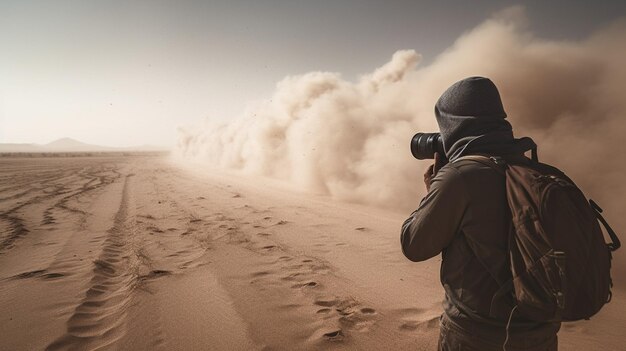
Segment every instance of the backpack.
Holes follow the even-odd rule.
[[[572,321],[589,318],[598,312],[611,298],[612,281],[610,275],[612,252],[618,249],[621,244],[615,233],[601,215],[602,209],[592,200],[588,201],[580,189],[562,172],[554,167],[538,162],[534,148],[532,160],[523,156],[506,158],[474,155],[465,156],[458,159],[469,159],[486,164],[505,174],[507,200],[510,208],[512,224],[508,240],[509,259],[512,279],[501,286],[493,300],[511,293],[515,306],[509,315],[509,321],[514,311],[524,319],[537,322],[554,321]],[[603,224],[612,242],[606,245],[598,220]]]

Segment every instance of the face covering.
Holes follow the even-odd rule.
[[[498,90],[492,81],[483,77],[470,77],[455,83],[442,94],[435,106],[435,113],[444,145],[445,155],[451,162],[464,155],[478,153],[502,156],[507,155],[520,154],[537,146],[530,138],[514,139],[512,127],[506,119],[507,115],[504,110]]]

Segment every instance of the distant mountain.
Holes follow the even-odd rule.
[[[0,153],[13,153],[26,152],[30,153],[35,152],[106,152],[139,151],[162,151],[166,150],[165,148],[145,145],[134,147],[126,147],[122,148],[101,146],[84,143],[71,138],[62,138],[46,144],[29,144],[7,143],[0,143]]]

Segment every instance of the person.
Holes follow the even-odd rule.
[[[418,263],[442,253],[440,277],[445,293],[443,305],[444,312],[440,319],[439,350],[558,350],[557,335],[561,325],[557,322],[531,322],[515,315],[513,294],[496,294],[500,286],[512,278],[507,253],[508,232],[511,225],[510,212],[507,202],[504,175],[491,165],[462,157],[468,155],[481,155],[507,157],[524,157],[524,153],[536,146],[530,138],[515,139],[497,88],[490,79],[482,77],[470,77],[457,82],[445,91],[436,103],[435,114],[443,142],[445,155],[435,154],[435,163],[423,174],[427,192],[418,207],[402,225],[401,238],[402,253],[410,260]]]

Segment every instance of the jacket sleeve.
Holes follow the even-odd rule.
[[[437,174],[432,182],[429,192],[422,200],[419,206],[403,224],[401,234],[401,245],[403,253],[409,260],[416,262],[426,260],[437,255],[451,243],[456,234],[460,231],[461,223],[469,201],[463,179],[455,167],[446,164]]]

